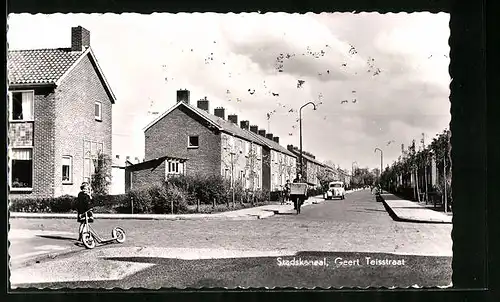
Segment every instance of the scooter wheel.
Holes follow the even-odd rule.
[[[126,238],[125,232],[122,228],[118,227],[115,227],[112,231],[112,238],[116,238],[115,239],[118,243],[122,243],[125,242]]]
[[[92,249],[96,246],[96,242],[92,235],[90,233],[86,232],[82,234],[82,241],[84,245],[87,249]]]

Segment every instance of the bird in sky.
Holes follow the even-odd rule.
[[[348,103],[348,101],[347,100],[343,100],[342,102],[341,100],[341,104]]]
[[[396,142],[394,140],[390,140],[387,144],[388,147],[390,144]]]

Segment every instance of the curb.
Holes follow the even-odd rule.
[[[383,197],[379,195],[379,197],[381,200],[385,208],[391,217],[392,218],[396,221],[401,222],[422,223],[443,224],[452,224],[452,222],[442,221],[443,220],[426,219],[428,220],[418,219],[406,218],[398,216],[392,208],[388,205]]]
[[[265,209],[261,210],[259,209],[253,213],[251,213],[240,215],[234,215],[228,214],[224,215],[224,213],[229,213],[232,211],[212,214],[179,214],[175,215],[169,214],[117,214],[95,213],[94,216],[97,219],[115,219],[148,220],[250,220],[267,218],[277,214],[288,212],[288,210],[284,211],[280,210],[267,210]],[[15,212],[9,212],[9,218],[40,219],[76,219],[76,213],[37,213]],[[325,200],[320,199],[316,197],[311,197],[312,200],[302,206],[307,206],[321,203]]]
[[[152,214],[99,214],[97,213],[93,215],[97,219],[115,219],[138,220],[235,220],[252,219],[251,216],[256,214],[250,214],[238,216],[226,216],[218,214],[194,214],[199,216],[183,216],[179,215],[173,216],[169,214],[160,215]],[[10,213],[9,218],[42,219],[76,219],[76,214],[62,214],[54,213],[56,214],[49,213],[45,214],[39,213]],[[189,215],[188,213],[183,215]]]

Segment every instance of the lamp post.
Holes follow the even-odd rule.
[[[380,151],[381,155],[381,163],[379,175],[379,184],[380,184],[382,172],[383,170],[383,151],[379,148],[375,148],[374,152],[376,153],[377,150]]]
[[[308,102],[300,107],[299,112],[299,119],[300,145],[300,152],[299,156],[300,164],[300,173],[303,178],[303,167],[302,150],[302,125],[301,110],[305,107],[310,104],[312,104],[314,108],[315,111],[316,109],[316,105],[312,102]]]

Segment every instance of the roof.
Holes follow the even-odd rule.
[[[115,155],[112,159],[112,166],[115,167],[124,167],[128,165],[131,165],[136,164],[142,162],[140,161],[142,160],[137,157],[133,158],[129,156],[128,157],[124,156],[118,158],[117,159]]]
[[[151,168],[154,169],[157,167],[166,160],[169,159],[179,160],[180,162],[184,162],[188,160],[187,158],[174,157],[170,156],[164,156],[162,157],[161,157],[142,162],[135,164],[129,165],[125,167],[126,170],[131,171],[143,170]]]
[[[225,120],[221,118],[211,114],[201,109],[190,106],[188,106],[192,109],[201,114],[206,118],[209,119],[218,125],[223,131],[234,135],[249,141],[257,142],[258,144],[291,156],[296,157],[296,156],[284,147],[272,140],[266,138],[249,130],[243,129],[236,124],[230,121]]]
[[[233,135],[269,148],[291,156],[296,157],[296,156],[284,147],[273,141],[268,139],[248,130],[240,128],[238,125],[230,121],[225,120],[209,113],[204,110],[195,107],[185,103],[186,102],[179,102],[159,116],[145,127],[143,131],[146,131],[160,120],[171,112],[178,107],[183,106],[196,113],[197,114],[209,123],[214,126],[220,131]]]
[[[330,167],[312,157],[303,153],[302,152],[302,157],[307,160],[321,166],[326,167]],[[295,156],[300,156],[300,151],[298,150],[294,150],[293,153],[297,155]]]
[[[115,103],[116,99],[90,47],[82,51],[73,51],[69,48],[42,49],[20,50],[12,50],[8,51],[8,58],[7,62],[8,68],[9,85],[59,85],[61,82],[70,72],[85,56],[89,55],[95,64],[98,73],[103,81],[105,89],[107,90],[111,98],[112,103]]]

